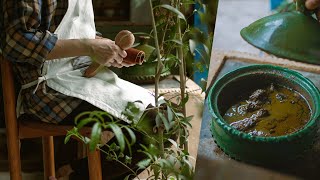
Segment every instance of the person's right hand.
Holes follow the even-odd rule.
[[[93,39],[89,41],[89,45],[91,49],[91,57],[93,60],[94,61],[101,65],[107,66],[109,67],[115,64],[115,63],[120,64],[122,63],[124,57],[125,58],[127,55],[127,53],[118,46],[115,43],[115,42],[109,39],[105,38],[100,38],[96,39]]]
[[[316,15],[318,20],[320,21],[320,0],[306,0],[305,5],[307,9],[312,10],[316,10]]]

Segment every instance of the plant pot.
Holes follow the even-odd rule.
[[[122,72],[120,76],[123,79],[129,81],[133,83],[139,84],[143,84],[154,83],[155,79],[156,70],[157,64],[159,62],[155,61],[153,62],[151,62],[145,63],[141,65],[137,65],[130,67],[126,68],[122,68]],[[162,71],[161,73],[160,80],[164,79],[165,78],[169,75],[170,75],[170,68],[169,68],[165,66]]]
[[[261,165],[279,165],[283,163],[288,163],[296,160],[312,147],[318,127],[320,116],[320,95],[319,91],[311,81],[304,77],[299,73],[285,68],[269,65],[253,65],[240,68],[225,75],[214,84],[210,90],[207,100],[208,105],[212,118],[211,132],[216,141],[217,145],[227,154],[234,159]],[[253,136],[241,131],[238,131],[223,120],[222,116],[227,110],[230,107],[238,101],[239,96],[245,92],[264,87],[271,83],[294,89],[304,97],[310,106],[312,114],[308,123],[301,129],[293,133],[282,136],[270,137],[265,137]]]
[[[156,52],[155,48],[149,45],[148,42],[150,38],[151,37],[145,36],[140,36],[140,43],[141,44],[136,47],[135,48],[144,52],[145,54],[145,61],[143,64],[139,65],[132,66],[127,68],[122,68],[121,71],[120,77],[125,80],[129,81],[136,84],[145,84],[154,83],[155,79],[156,70],[158,62],[157,59]],[[169,75],[170,75],[170,69],[169,67],[165,65],[161,73],[160,80],[164,79],[165,78]]]

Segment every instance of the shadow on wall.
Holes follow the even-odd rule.
[[[132,23],[143,24],[151,24],[151,14],[149,5],[147,0],[131,0],[131,5],[130,20]]]

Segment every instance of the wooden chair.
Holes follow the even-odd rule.
[[[72,126],[63,126],[39,122],[39,121],[30,120],[18,121],[16,115],[16,102],[14,82],[13,74],[11,64],[8,60],[5,60],[2,55],[0,58],[1,64],[1,71],[3,92],[4,106],[4,110],[6,127],[7,139],[8,157],[10,170],[10,174],[11,180],[22,180],[21,172],[21,168],[20,151],[19,143],[20,139],[33,138],[42,138],[43,151],[44,179],[49,180],[47,179],[51,176],[55,177],[54,147],[53,137],[66,135],[67,131],[72,129]],[[100,153],[97,149],[96,151],[92,152],[87,151],[88,159],[89,174],[90,180],[102,180],[102,174],[100,158]],[[90,134],[91,130],[90,128],[86,128],[80,133],[86,134]]]

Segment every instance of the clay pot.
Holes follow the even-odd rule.
[[[140,36],[140,45],[139,45],[134,48],[144,52],[144,63],[126,68],[122,68],[121,70],[121,74],[119,75],[121,78],[134,83],[137,84],[149,84],[154,83],[155,79],[156,69],[158,63],[156,58],[157,58],[155,50],[155,48],[149,45],[148,42],[150,38],[147,36]],[[170,73],[170,69],[167,65],[162,69],[160,80],[164,79],[165,78],[172,73]]]
[[[148,44],[149,42],[150,37],[148,36],[139,36],[139,38],[140,44],[136,47],[135,48],[140,50],[144,52],[145,54],[145,61],[150,63],[156,59],[157,57],[155,49],[155,47],[151,46]]]
[[[253,65],[240,68],[225,75],[220,79],[211,87],[207,98],[207,102],[212,118],[211,132],[217,144],[226,154],[235,159],[261,165],[278,165],[282,163],[287,163],[295,160],[309,150],[313,144],[318,127],[320,118],[320,93],[316,86],[308,79],[299,73],[285,68],[269,65]],[[306,100],[310,106],[312,113],[311,118],[307,124],[300,130],[288,135],[273,137],[265,137],[253,136],[241,131],[236,130],[225,121],[222,116],[232,105],[239,101],[239,96],[247,92],[270,85],[271,83],[291,88],[299,92]]]

